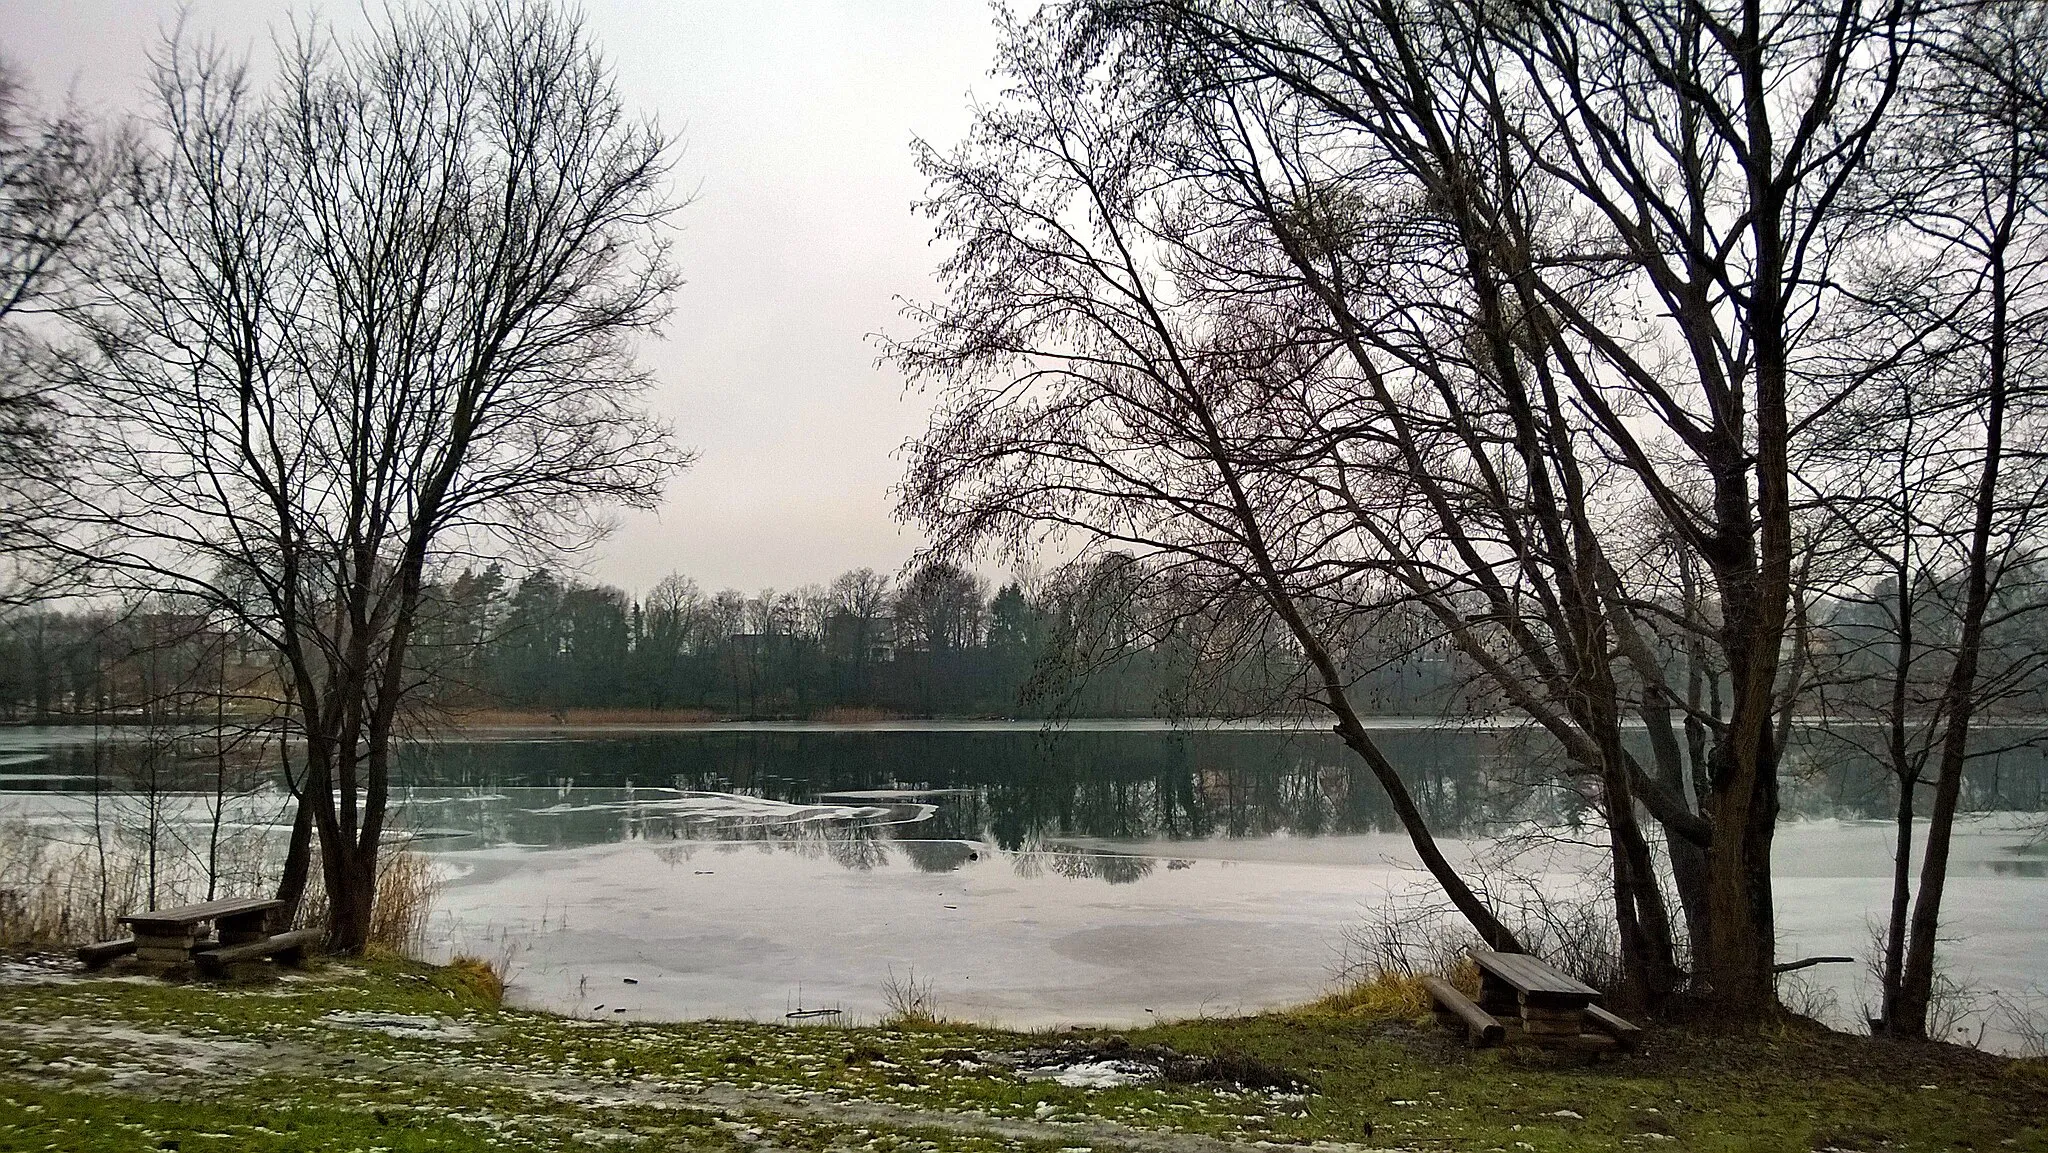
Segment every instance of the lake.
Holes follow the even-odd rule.
[[[516,1000],[564,1012],[627,1018],[774,1017],[825,1010],[870,1020],[888,1011],[888,989],[919,986],[946,1015],[1020,1026],[1131,1022],[1297,1003],[1330,988],[1354,949],[1348,934],[1390,910],[1421,923],[1430,890],[1373,780],[1330,733],[1275,725],[1177,729],[1159,722],[901,723],[875,725],[727,724],[612,731],[497,730],[409,746],[401,758],[396,824],[437,863],[445,885],[428,933],[434,951],[510,958]],[[1577,796],[1553,786],[1542,744],[1515,726],[1448,729],[1420,720],[1388,720],[1376,732],[1460,864],[1514,902],[1598,899],[1600,863]],[[1964,1027],[2008,1043],[1989,998],[2048,989],[2048,848],[2040,840],[2044,762],[2031,746],[1974,763],[1948,903],[1950,969],[1982,1002]],[[1890,838],[1884,784],[1871,766],[1808,741],[1786,774],[1786,819],[1777,847],[1781,955],[1866,954],[1889,890]],[[75,730],[13,730],[0,738],[0,813],[54,827],[89,820],[92,782],[139,772],[136,741],[96,747]],[[188,846],[213,810],[202,756],[157,756],[150,769],[175,785],[145,806],[101,790],[101,811],[184,829]],[[1808,970],[1809,1004],[1847,1025],[1871,998],[1861,964]],[[233,829],[265,829],[280,800],[274,785],[229,801]]]

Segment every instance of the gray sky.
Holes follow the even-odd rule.
[[[687,278],[665,340],[642,349],[660,384],[654,402],[701,457],[672,487],[659,515],[629,515],[586,565],[592,576],[639,592],[672,570],[712,587],[789,587],[862,565],[893,571],[919,543],[913,532],[891,521],[888,489],[899,473],[895,450],[922,425],[925,406],[889,369],[876,367],[868,332],[903,330],[894,296],[929,296],[934,260],[927,224],[908,207],[922,189],[907,147],[913,135],[951,142],[966,128],[969,90],[989,97],[995,36],[988,8],[977,0],[586,0],[588,22],[617,70],[624,98],[685,138],[677,182],[698,195],[681,216],[677,255]],[[27,73],[46,100],[73,93],[87,106],[110,112],[135,107],[148,49],[178,13],[177,0],[7,0],[0,4],[0,51]],[[259,49],[309,5],[288,0],[190,0],[189,27]],[[360,20],[352,0],[318,7],[344,28]]]

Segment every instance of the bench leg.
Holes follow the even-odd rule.
[[[268,916],[266,912],[219,918],[217,924],[219,941],[223,945],[236,945],[264,939],[269,935],[267,928]]]
[[[169,936],[145,935],[137,933],[135,953],[138,960],[146,963],[169,965],[188,961],[198,940],[195,935]]]

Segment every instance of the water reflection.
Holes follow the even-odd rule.
[[[535,739],[453,740],[407,746],[400,755],[395,824],[430,849],[510,845],[558,848],[629,841],[761,843],[871,871],[897,861],[922,872],[951,872],[985,852],[1012,854],[1018,869],[1128,883],[1157,866],[1152,857],[1121,857],[1075,844],[1090,841],[1164,841],[1388,832],[1399,828],[1380,788],[1335,736],[1319,731],[1058,731],[1026,727],[887,731],[811,729],[709,729]],[[1376,733],[1433,826],[1446,835],[1483,834],[1514,825],[1574,826],[1587,815],[1582,797],[1560,783],[1555,749],[1539,734],[1511,728],[1449,729],[1407,723]],[[142,787],[210,794],[218,757],[63,731],[0,733],[0,790],[49,796],[120,795]],[[1787,757],[1785,814],[1880,819],[1890,811],[1889,781],[1875,765],[1841,754],[1842,741],[1808,740]],[[2048,760],[2014,733],[1987,730],[1984,738],[2001,751],[1974,759],[1965,788],[1966,810],[2043,809]],[[278,795],[270,753],[259,750],[236,774],[235,793]],[[2038,876],[2039,859],[1999,863],[1999,872]]]
[[[854,871],[871,871],[898,862],[923,873],[952,873],[989,855],[1001,854],[1021,877],[1057,876],[1127,883],[1146,877],[1161,863],[1156,859],[1033,835],[1003,846],[987,830],[968,836],[945,836],[943,828],[989,812],[988,797],[970,789],[912,793],[932,800],[902,800],[898,791],[828,794],[807,805],[739,794],[640,788],[603,789],[578,786],[549,789],[512,787],[492,792],[447,793],[427,787],[410,788],[395,799],[396,825],[423,848],[440,849],[503,844],[556,848],[623,842],[648,842],[671,864],[686,861],[708,844],[726,852],[749,846],[831,862]],[[938,817],[950,808],[963,810],[942,823]]]
[[[664,822],[652,804],[635,805],[621,792],[601,800],[591,791],[608,788],[638,795],[655,783],[677,795],[735,794],[793,806],[925,806],[926,812],[834,816],[858,824],[916,824],[891,836],[934,842],[977,842],[1012,851],[1044,838],[1183,839],[1362,832],[1395,827],[1383,795],[1340,743],[1321,733],[1046,732],[758,732],[660,733],[572,740],[447,742],[408,748],[401,765],[415,797],[469,791],[485,800],[480,833],[491,839],[556,844],[700,831],[709,825],[701,812]],[[1428,730],[1389,734],[1387,740],[1430,818],[1447,830],[1555,816],[1569,795],[1527,788],[1488,769],[1501,735]],[[544,807],[530,804],[493,812],[494,797],[515,797],[526,789],[554,789],[583,798],[549,814],[545,830],[527,818]],[[718,834],[747,838],[762,820],[720,825]]]

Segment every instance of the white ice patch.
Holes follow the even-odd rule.
[[[455,1040],[468,1039],[475,1035],[473,1029],[445,1017],[369,1012],[336,1011],[320,1018],[320,1023],[332,1027],[374,1032],[405,1039]]]
[[[79,979],[78,968],[70,959],[53,954],[34,954],[0,961],[0,985],[73,983]]]
[[[549,815],[600,812],[630,814],[638,816],[668,816],[707,822],[727,821],[754,824],[801,824],[829,821],[873,823],[906,823],[928,819],[936,811],[933,805],[800,804],[740,794],[659,789],[641,789],[619,799],[574,804],[567,802],[529,811]],[[915,811],[907,822],[901,817],[904,809]]]
[[[1109,1060],[1021,1070],[1023,1077],[1034,1080],[1050,1080],[1068,1087],[1100,1089],[1138,1084],[1157,1079],[1158,1069],[1143,1063]]]
[[[80,1070],[102,1067],[156,1077],[172,1072],[210,1074],[218,1068],[242,1065],[254,1057],[260,1047],[252,1042],[146,1031],[132,1028],[62,1022],[47,1024],[12,1022],[9,1028],[36,1041],[61,1043],[75,1052],[50,1063],[50,1068]],[[88,1061],[81,1053],[98,1059]]]

